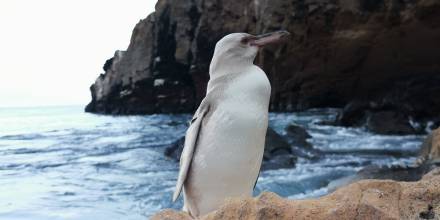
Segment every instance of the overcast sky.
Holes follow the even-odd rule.
[[[11,106],[79,105],[86,105],[90,100],[89,87],[99,74],[103,72],[102,67],[106,59],[110,58],[116,49],[125,50],[128,46],[132,30],[137,22],[153,11],[156,0],[10,0],[0,0],[0,107]]]

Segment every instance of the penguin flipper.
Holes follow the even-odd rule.
[[[255,190],[258,180],[259,177],[261,173],[261,168],[260,170],[254,184],[253,190]]]
[[[183,150],[180,159],[180,168],[177,182],[175,190],[173,196],[173,202],[175,202],[179,196],[183,187],[183,186],[188,174],[196,147],[198,137],[203,119],[209,110],[208,106],[204,104],[207,102],[202,102],[199,108],[195,114],[187,131],[185,137],[184,149]]]

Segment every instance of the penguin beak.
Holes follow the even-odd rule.
[[[265,34],[259,35],[252,39],[253,40],[249,43],[253,46],[255,46],[262,47],[266,45],[275,43],[280,42],[287,38],[290,34],[290,33],[284,30],[280,30],[280,31],[273,32]]]

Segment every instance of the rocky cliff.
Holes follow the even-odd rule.
[[[265,220],[278,219],[276,220],[293,219],[299,220],[306,219],[324,220],[363,219],[393,219],[397,220],[402,219],[440,219],[440,169],[436,169],[427,174],[419,182],[399,182],[388,180],[365,180],[351,184],[338,190],[331,194],[318,199],[302,200],[290,200],[282,198],[273,193],[264,192],[258,198],[236,199],[232,199],[228,201],[220,209],[200,218],[204,220],[252,219],[259,220]],[[178,220],[193,219],[185,213],[169,210],[165,210],[152,217],[152,220]]]
[[[433,119],[440,111],[440,99],[434,95],[440,93],[440,1],[436,0],[247,0],[243,1],[229,0],[158,0],[155,12],[139,22],[134,29],[129,47],[126,51],[119,51],[104,64],[104,72],[91,87],[92,100],[85,110],[89,112],[112,114],[132,114],[186,112],[192,112],[204,96],[208,75],[208,68],[215,43],[224,35],[233,32],[245,32],[256,34],[282,29],[286,29],[293,34],[290,40],[280,47],[263,49],[256,61],[267,73],[273,88],[270,109],[274,111],[291,111],[317,107],[341,107],[353,101],[368,102],[371,106],[404,113],[403,117],[411,117],[416,120]]]

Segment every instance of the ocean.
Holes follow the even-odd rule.
[[[0,219],[11,220],[60,220],[117,219],[132,220],[145,219],[164,208],[180,208],[182,204],[181,198],[175,205],[171,201],[178,170],[178,163],[164,156],[164,149],[185,134],[190,115],[183,115],[107,116],[84,113],[82,106],[62,107],[0,108]],[[374,135],[363,128],[348,128],[323,125],[319,121],[335,119],[338,109],[315,109],[309,111],[293,113],[270,113],[270,126],[282,135],[286,135],[285,127],[293,123],[304,127],[313,136],[308,140],[317,149],[321,150],[324,154],[318,159],[299,158],[295,168],[263,171],[256,186],[255,195],[263,191],[271,191],[288,198],[299,199],[318,197],[329,193],[328,184],[335,180],[351,176],[364,167],[370,165],[407,165],[413,163],[424,136],[417,135],[399,136]]]

